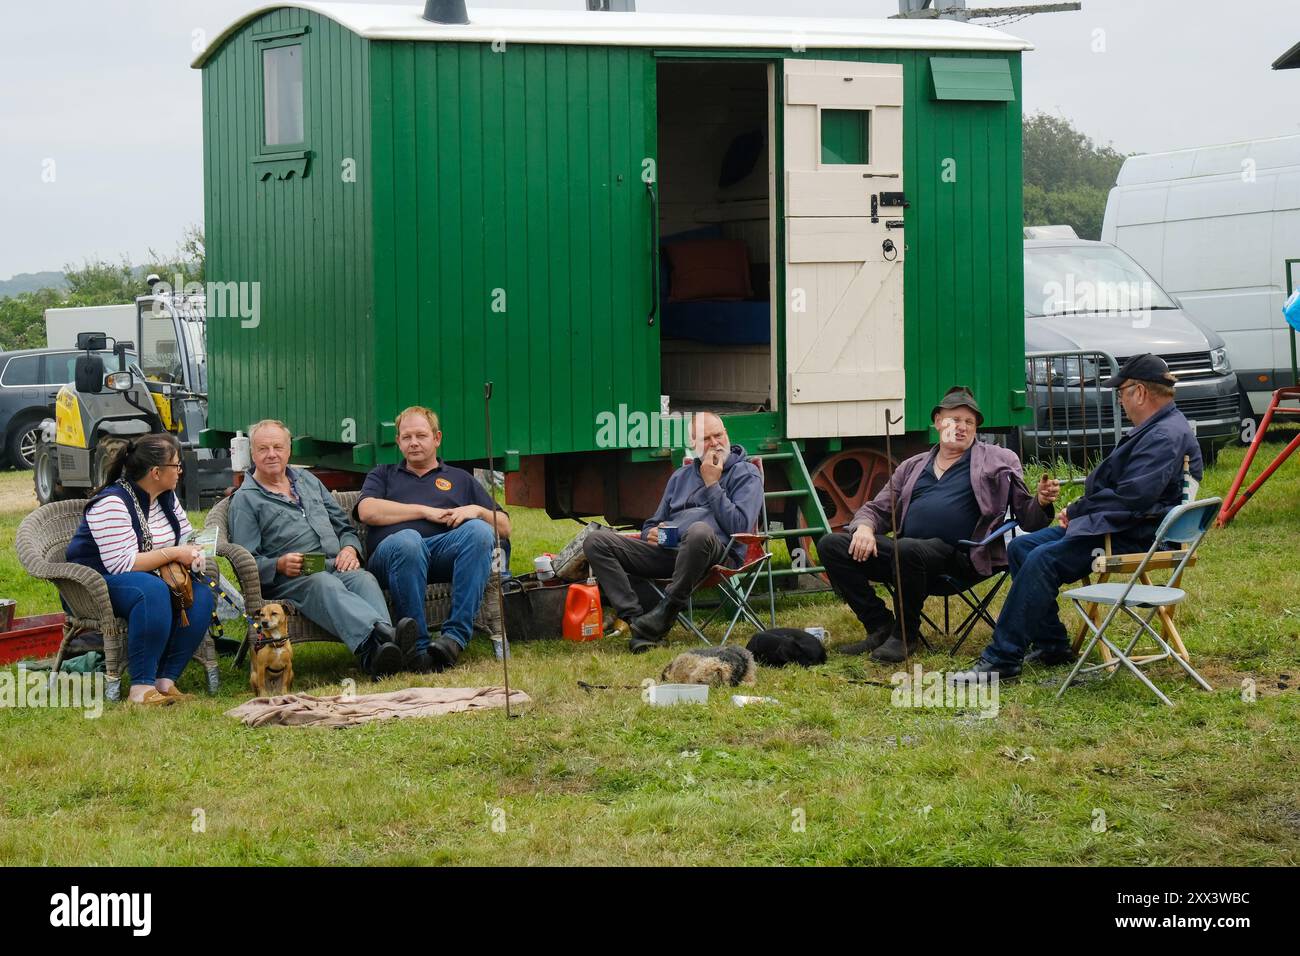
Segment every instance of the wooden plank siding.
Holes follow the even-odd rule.
[[[338,443],[348,418],[355,421],[359,441],[374,432],[377,422],[371,383],[375,329],[372,296],[371,213],[367,183],[369,158],[368,44],[333,21],[300,9],[282,8],[251,21],[217,51],[204,67],[205,233],[209,282],[259,282],[260,314],[257,327],[246,327],[236,318],[210,318],[208,325],[210,396],[209,428],[233,432],[264,416],[284,419],[296,434]],[[261,149],[260,56],[255,34],[304,26],[310,31],[304,35],[304,147],[312,152],[306,177],[258,179],[262,171],[252,161]],[[356,160],[357,182],[343,181],[343,160]]]
[[[486,44],[395,42],[374,45],[371,53],[376,219],[376,411],[381,422],[417,400],[439,411],[448,459],[481,458],[485,452],[483,382],[493,380],[493,448],[531,454],[595,450],[597,415],[625,403],[632,408],[656,409],[659,381],[658,328],[647,325],[651,280],[650,209],[640,170],[654,148],[653,59],[646,50],[516,44],[498,53]]]

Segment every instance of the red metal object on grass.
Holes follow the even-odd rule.
[[[11,629],[0,633],[0,665],[13,663],[26,658],[38,658],[47,657],[57,653],[62,640],[65,617],[64,613],[57,613],[14,619]]]
[[[1239,512],[1262,485],[1300,446],[1300,434],[1293,438],[1274,460],[1238,498],[1238,492],[1252,464],[1258,449],[1275,415],[1285,415],[1300,416],[1300,408],[1280,408],[1280,402],[1292,399],[1300,400],[1300,386],[1292,386],[1275,390],[1265,414],[1228,493],[1225,497],[1216,523],[1217,527],[1224,527]]]

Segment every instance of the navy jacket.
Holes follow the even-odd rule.
[[[679,468],[670,478],[655,514],[643,526],[640,538],[645,539],[650,528],[665,522],[678,524],[683,533],[690,524],[700,521],[709,523],[718,539],[729,548],[728,559],[734,563],[744,557],[744,544],[730,542],[730,534],[754,532],[763,502],[763,481],[757,467],[747,460],[745,449],[739,445],[732,445],[719,480],[707,488],[700,474],[700,461],[696,460]]]
[[[106,497],[116,497],[125,502],[137,542],[137,549],[143,550],[143,540],[142,529],[135,509],[128,498],[126,490],[119,485],[113,484],[91,499],[83,510],[83,516],[77,530],[66,549],[66,561],[91,567],[103,576],[107,573],[85,515],[96,503]],[[173,531],[176,540],[180,541],[180,524],[175,515],[175,494],[171,491],[165,491],[157,498]],[[142,510],[147,514],[150,506],[148,493],[133,484],[131,485]]]
[[[1171,402],[1125,436],[1111,453],[1087,477],[1084,496],[1067,506],[1067,537],[1123,532],[1148,526],[1152,534],[1165,512],[1181,503],[1184,456],[1190,457],[1190,472],[1198,482],[1203,476],[1203,463],[1199,447],[1185,416]]]

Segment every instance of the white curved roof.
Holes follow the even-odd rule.
[[[847,19],[596,12],[581,10],[506,10],[468,7],[470,25],[437,24],[422,19],[423,3],[418,0],[397,4],[330,3],[293,0],[257,7],[228,26],[192,64],[197,68],[234,32],[250,20],[269,11],[285,7],[304,8],[334,20],[356,34],[371,40],[404,40],[570,44],[622,46],[754,48],[789,48],[799,43],[810,49],[827,48],[1025,51],[1034,48],[1027,41],[984,27],[941,19]]]
[[[1292,135],[1226,144],[1219,144],[1159,153],[1135,155],[1126,158],[1117,177],[1117,187],[1200,177],[1241,174],[1244,160],[1251,159],[1259,171],[1300,165],[1300,135]]]

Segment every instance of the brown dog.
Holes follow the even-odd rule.
[[[284,608],[279,603],[269,603],[262,606],[255,616],[261,627],[260,633],[254,634],[251,658],[250,687],[257,697],[270,697],[290,693],[293,677],[293,647],[287,636],[286,627],[287,622]]]

